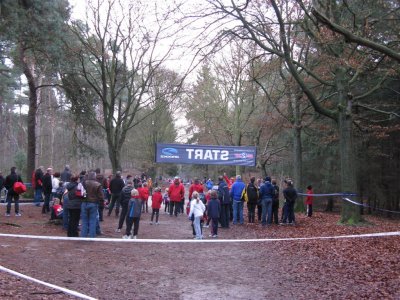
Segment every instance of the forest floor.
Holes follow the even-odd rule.
[[[300,214],[296,215],[297,226],[287,226],[273,225],[264,229],[257,224],[232,225],[230,229],[219,229],[217,239],[209,238],[210,228],[204,228],[205,242],[193,240],[190,224],[185,215],[171,217],[162,211],[159,226],[150,225],[150,213],[143,214],[141,219],[138,240],[122,240],[122,233],[114,232],[118,221],[115,216],[108,217],[101,223],[103,234],[100,238],[118,238],[118,241],[85,241],[34,239],[2,236],[0,242],[0,265],[25,275],[100,299],[327,299],[400,299],[400,236],[358,237],[320,239],[316,237],[326,237],[400,231],[400,221],[368,216],[364,216],[368,222],[363,226],[343,226],[338,224],[339,214],[316,212],[310,219]],[[22,217],[4,217],[5,207],[0,205],[0,233],[52,236],[67,236],[60,226],[49,223],[49,216],[40,214],[42,209],[29,204],[21,206]],[[0,299],[76,299],[75,297],[4,272],[0,272]],[[253,239],[281,239],[255,241]],[[157,242],[149,239],[165,239]],[[295,239],[304,237],[311,239]]]

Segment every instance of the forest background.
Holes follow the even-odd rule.
[[[60,172],[67,163],[75,171],[99,167],[110,172],[121,170],[125,173],[139,174],[145,172],[151,177],[179,175],[184,178],[197,176],[214,178],[221,173],[264,176],[268,174],[281,180],[287,177],[293,178],[297,189],[302,190],[310,183],[317,192],[356,192],[358,200],[372,207],[400,211],[400,87],[399,83],[400,39],[400,9],[398,1],[382,0],[326,1],[287,0],[253,1],[120,1],[116,0],[86,1],[82,19],[73,19],[71,3],[65,0],[2,0],[0,5],[0,170],[7,176],[10,167],[15,165],[26,181],[30,181],[31,174],[39,166],[51,166]],[[156,142],[257,146],[257,166],[253,168],[236,168],[221,166],[165,165],[153,163]],[[358,207],[344,205],[341,219],[346,222],[356,222],[361,219]]]

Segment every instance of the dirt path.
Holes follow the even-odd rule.
[[[399,299],[400,273],[400,237],[372,238],[345,240],[326,240],[238,243],[135,243],[68,241],[33,240],[0,237],[0,264],[15,271],[101,299],[307,299],[334,298],[359,299],[372,299],[376,298]],[[318,214],[312,220],[299,216],[297,227],[273,226],[264,230],[257,225],[239,226],[219,231],[219,240],[250,238],[310,236],[322,233],[317,230],[319,224],[326,224],[324,234],[346,234],[396,230],[400,226],[398,221],[361,228],[350,228],[336,225],[337,216]],[[22,218],[0,218],[0,233],[10,233],[66,236],[59,226],[48,224],[47,217],[40,215],[40,208],[24,205]],[[162,213],[159,226],[149,224],[150,214],[143,214],[138,237],[144,239],[192,239],[190,224],[185,216],[171,217]],[[54,291],[0,272],[1,299],[67,299],[66,295],[41,293],[54,293]],[[109,217],[101,224],[105,237],[120,237],[123,235],[114,232],[117,222],[116,217]],[[0,214],[4,216],[4,207],[0,207]],[[207,237],[209,229],[204,229]]]

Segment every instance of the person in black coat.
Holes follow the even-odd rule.
[[[210,236],[214,238],[218,237],[218,222],[221,212],[221,205],[219,200],[218,199],[218,193],[216,190],[212,190],[210,195],[212,199],[208,202],[207,207],[207,214],[208,218],[210,218],[212,222],[212,228]]]
[[[10,169],[11,173],[6,177],[5,181],[4,186],[7,190],[7,195],[6,199],[7,203],[7,209],[6,216],[10,216],[11,206],[12,201],[14,198],[15,208],[15,215],[18,216],[22,216],[19,212],[19,194],[18,194],[14,191],[13,187],[16,182],[20,182],[23,183],[23,182],[20,176],[16,172],[16,167],[13,167]]]
[[[225,182],[223,177],[219,175],[218,181],[219,179],[218,188],[218,196],[221,206],[220,219],[221,227],[224,228],[229,228],[230,215],[231,201],[228,185]]]
[[[283,194],[285,199],[286,210],[287,210],[283,220],[283,223],[287,223],[287,220],[289,224],[294,225],[295,223],[294,205],[298,195],[296,190],[293,186],[293,182],[287,179],[286,184],[287,187],[283,190]]]
[[[45,197],[44,204],[42,208],[42,212],[43,214],[48,212],[50,211],[50,207],[49,207],[52,195],[52,168],[49,167],[44,175],[42,180],[43,192]]]
[[[121,172],[117,171],[115,176],[110,182],[109,188],[111,193],[111,202],[109,206],[109,209],[108,216],[110,216],[115,204],[116,208],[115,211],[116,217],[119,217],[120,204],[120,200],[121,192],[125,184],[121,176]]]
[[[272,182],[272,184],[275,189],[275,193],[273,194],[272,203],[272,211],[273,223],[278,224],[279,224],[278,214],[279,206],[279,187],[275,179],[273,179]]]
[[[68,217],[68,222],[67,237],[79,237],[78,229],[81,211],[81,206],[82,198],[77,196],[76,192],[79,181],[79,176],[75,175],[72,175],[69,182],[66,187],[68,195],[67,194],[68,200],[63,209],[68,210],[69,219]]]
[[[251,223],[255,223],[255,209],[259,200],[259,193],[258,188],[255,184],[255,178],[254,176],[250,178],[250,182],[247,186],[246,189],[246,193],[248,200],[247,204],[248,212],[248,222]]]
[[[129,202],[131,198],[131,193],[134,188],[133,183],[134,182],[130,179],[126,181],[126,186],[122,189],[120,199],[120,204],[122,208],[120,217],[119,218],[118,229],[117,227],[116,232],[121,232],[122,227],[126,217],[128,210]]]

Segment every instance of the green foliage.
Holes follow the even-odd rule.
[[[67,0],[39,0],[23,1],[3,0],[1,3],[1,15],[0,28],[8,30],[0,30],[1,34],[6,40],[10,41],[19,47],[23,47],[25,51],[29,51],[33,57],[40,58],[45,61],[56,61],[61,59],[63,55],[61,37],[66,31],[66,20],[68,20],[70,13],[69,4]],[[37,63],[41,65],[41,61],[37,59]],[[17,63],[17,58],[13,61]]]
[[[349,218],[346,218],[342,216],[338,224],[342,225],[353,226],[365,226],[370,224],[366,223],[365,222],[362,217],[358,218],[353,217],[353,216]]]

